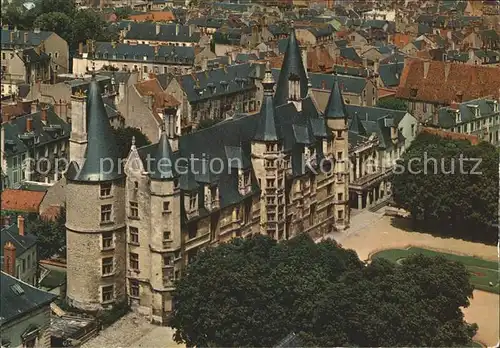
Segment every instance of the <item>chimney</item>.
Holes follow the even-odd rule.
[[[159,34],[161,30],[161,26],[158,22],[156,25],[156,35],[160,35]]]
[[[36,27],[33,29],[34,33],[40,33],[40,28],[38,27]]]
[[[4,245],[4,253],[3,271],[8,274],[14,277],[15,277],[16,261],[16,249],[14,245],[9,241]]]
[[[11,217],[9,215],[5,215],[7,216],[4,216],[4,225],[1,227],[9,227],[11,224]]]
[[[430,62],[429,60],[424,60],[423,64],[424,70],[424,78],[427,78],[428,72],[429,72]]]
[[[180,28],[180,24],[176,24],[176,36],[180,35],[179,34]]]
[[[195,26],[194,24],[190,24],[189,27],[189,36],[191,37],[195,31]]]
[[[14,35],[15,35],[14,31],[10,31],[10,42],[14,42]]]
[[[28,32],[24,32],[24,43],[28,43]]]
[[[47,123],[47,115],[48,107],[44,107],[43,109],[42,107],[41,114],[41,119],[44,125],[48,124]]]
[[[378,74],[379,73],[379,69],[380,63],[378,59],[375,59],[374,63],[374,67],[373,69],[374,73]]]
[[[18,219],[17,217],[18,223],[17,221],[19,233],[20,236],[24,236],[25,234],[25,223],[24,225],[25,220],[23,216],[22,215],[18,215]]]
[[[32,119],[31,117],[27,117],[26,122],[26,132],[28,133],[32,131],[33,130],[32,127]]]
[[[79,43],[79,47],[78,51],[80,56],[84,55],[83,54],[83,42],[81,42]]]
[[[36,100],[31,103],[31,114],[37,113],[39,110],[39,104],[38,100]]]
[[[363,65],[366,69],[368,66],[368,60],[365,56],[363,59]]]

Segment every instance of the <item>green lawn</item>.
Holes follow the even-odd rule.
[[[498,263],[481,259],[476,257],[455,255],[455,254],[442,253],[426,249],[412,247],[408,249],[390,249],[378,252],[371,257],[374,258],[385,258],[394,262],[400,261],[411,255],[418,254],[423,254],[427,256],[443,256],[451,260],[463,263],[471,273],[471,281],[475,288],[486,291],[496,293],[500,293],[499,274]],[[495,286],[490,286],[488,282],[492,282]]]

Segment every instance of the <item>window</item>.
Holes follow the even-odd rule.
[[[27,263],[28,267],[31,267],[32,266],[31,259],[31,255],[28,255],[27,258]]]
[[[100,187],[100,196],[103,197],[107,197],[111,196],[111,192],[112,184],[110,183],[102,183]]]
[[[134,181],[134,188],[137,190],[139,186],[138,181]]]
[[[109,249],[113,247],[113,232],[104,232],[102,235],[102,248],[105,249]]]
[[[110,285],[102,287],[102,302],[108,302],[113,300],[114,296],[114,287],[113,285]]]
[[[143,66],[143,71],[144,73],[148,73],[148,67],[147,66]]]
[[[129,281],[130,287],[129,292],[131,297],[139,297],[139,284],[138,280],[134,279],[130,279]]]
[[[130,216],[133,218],[138,218],[138,203],[136,202],[130,202]]]
[[[342,201],[343,199],[343,193],[338,193],[337,195],[337,199],[338,201]]]
[[[329,184],[327,187],[327,195],[330,196],[332,194],[333,184]]]
[[[168,212],[170,211],[169,206],[170,202],[166,201],[164,201],[163,204],[163,212]]]
[[[129,227],[129,233],[130,237],[129,239],[130,243],[137,244],[139,244],[139,231],[137,227]]]
[[[110,204],[106,204],[108,205],[102,205],[101,208],[101,222],[110,222],[111,220],[112,205]]]
[[[23,274],[26,270],[26,260],[24,259],[22,259],[22,272]]]
[[[343,219],[343,210],[339,210],[338,213],[338,219]]]
[[[342,131],[340,130],[337,131],[337,136],[338,138],[342,138]]]
[[[337,155],[337,159],[340,161],[343,159],[342,152],[338,152]]]
[[[423,103],[423,112],[426,113],[427,111],[427,104],[425,103]]]
[[[273,179],[267,179],[267,187],[274,187],[275,185],[275,180]]]
[[[129,256],[129,262],[130,268],[134,270],[138,270],[139,268],[139,255],[135,253],[130,253]]]
[[[196,207],[196,200],[197,196],[196,193],[191,193],[190,195],[189,206],[190,210],[194,210]]]
[[[169,231],[164,231],[163,234],[163,240],[166,241],[170,241],[171,239],[171,232]]]
[[[411,127],[411,132],[412,136],[415,136],[415,124],[412,124]]]
[[[173,261],[171,256],[169,255],[164,255],[163,258],[163,263],[164,267],[167,266],[171,266]]]
[[[113,272],[113,257],[102,258],[102,274],[103,276],[112,274]]]

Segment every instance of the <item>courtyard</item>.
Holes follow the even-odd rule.
[[[466,266],[471,276],[471,281],[475,288],[481,290],[498,294],[500,290],[499,281],[498,263],[481,259],[477,257],[457,255],[453,254],[438,252],[422,248],[412,247],[405,249],[389,249],[378,252],[371,256],[372,259],[379,258],[384,258],[394,262],[399,263],[411,255],[422,254],[426,256],[442,256],[450,260],[462,263]]]
[[[352,220],[351,227],[347,231],[329,234],[323,238],[334,238],[345,248],[352,249],[356,251],[360,259],[368,261],[375,255],[385,250],[392,249],[399,249],[418,248],[427,249],[427,252],[437,252],[449,254],[453,257],[462,256],[469,257],[469,264],[474,260],[470,267],[476,267],[479,261],[484,266],[482,262],[486,262],[487,267],[482,267],[478,273],[484,274],[493,272],[490,267],[498,271],[498,247],[449,238],[442,238],[424,233],[414,232],[395,226],[392,222],[392,217],[384,216],[383,212],[377,212],[361,211]],[[479,290],[477,284],[470,302],[470,306],[463,309],[466,321],[479,324],[479,331],[473,339],[487,346],[494,346],[498,343],[500,335],[500,322],[499,318],[500,296],[496,293]],[[475,281],[488,285],[488,281],[476,275]],[[498,289],[498,277],[496,283]],[[490,269],[485,272],[484,268]]]

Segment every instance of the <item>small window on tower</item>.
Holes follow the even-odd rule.
[[[112,205],[108,204],[106,205],[102,205],[101,208],[101,222],[110,222],[111,220]]]

